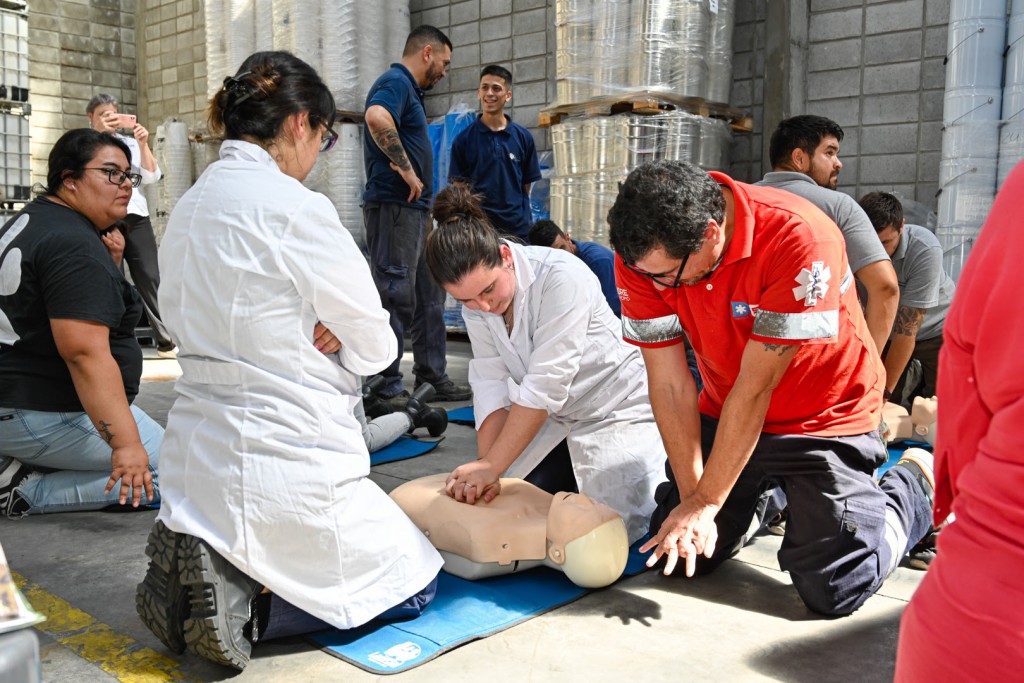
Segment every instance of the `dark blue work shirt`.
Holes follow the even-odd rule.
[[[523,187],[541,178],[535,143],[531,134],[527,129],[513,122],[506,116],[507,125],[502,131],[493,131],[486,126],[478,114],[476,121],[456,137],[452,146],[448,180],[460,178],[469,182],[476,192],[483,195],[483,207],[493,225],[501,232],[514,235],[526,241],[532,220],[529,198]]]
[[[614,252],[608,248],[598,243],[572,240],[577,249],[576,254],[597,276],[600,282],[603,293],[610,307],[615,315],[621,318],[621,303],[617,291],[614,270]]]
[[[369,127],[364,125],[364,162],[367,180],[362,200],[390,203],[398,203],[426,209],[432,193],[433,176],[433,152],[428,133],[428,124],[423,103],[424,92],[418,85],[409,70],[400,63],[396,63],[373,84],[367,96],[364,110],[375,104],[385,108],[395,121],[400,140],[415,172],[423,184],[423,191],[419,199],[411,204],[407,201],[410,189],[400,175],[390,167],[391,161],[377,145],[370,134]]]

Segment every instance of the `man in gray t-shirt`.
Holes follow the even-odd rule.
[[[866,298],[865,315],[869,331],[880,352],[890,334],[896,312],[899,293],[896,274],[867,217],[852,197],[835,190],[842,165],[838,157],[843,131],[839,125],[825,117],[805,115],[790,118],[781,122],[773,134],[770,143],[770,156],[773,169],[757,185],[777,187],[807,199],[833,220],[844,235],[850,267]]]
[[[938,357],[942,344],[943,324],[956,286],[942,268],[942,249],[938,240],[927,228],[905,223],[901,202],[890,193],[872,192],[861,198],[860,203],[870,220],[884,249],[890,256],[898,278],[900,294],[898,311],[893,333],[883,361],[887,373],[886,390],[897,401],[909,408],[915,396],[935,396]],[[908,378],[907,367],[912,358],[921,362],[922,378],[913,386],[907,386]]]

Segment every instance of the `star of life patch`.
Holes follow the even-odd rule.
[[[832,277],[830,267],[826,266],[823,261],[814,261],[809,269],[803,268],[800,273],[795,279],[800,285],[793,288],[794,298],[799,301],[803,298],[805,306],[813,306],[826,296],[829,287],[828,283]]]

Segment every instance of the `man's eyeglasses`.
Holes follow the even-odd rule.
[[[102,167],[87,167],[82,170],[97,170],[106,174],[109,182],[114,185],[121,186],[126,180],[130,180],[132,187],[139,187],[142,181],[142,176],[139,174],[126,172],[116,168]]]
[[[692,251],[684,257],[678,269],[673,276],[669,273],[660,273],[656,274],[641,270],[623,260],[623,263],[627,269],[637,274],[650,279],[659,285],[668,288],[678,288],[682,285],[681,276],[684,269],[692,253]],[[672,277],[672,281],[665,281],[666,277]]]
[[[321,137],[320,152],[326,152],[333,148],[340,136],[328,125],[325,132]]]

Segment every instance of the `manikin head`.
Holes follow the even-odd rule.
[[[596,588],[609,585],[620,577],[626,565],[629,543],[624,521],[614,510],[607,506],[593,501],[584,494],[560,492],[554,495],[547,521],[548,560],[559,566],[573,583],[584,588]]]
[[[842,164],[839,159],[840,144],[844,135],[842,128],[835,122],[827,118],[813,115],[801,115],[782,120],[771,136],[769,152],[771,165],[774,171],[790,171],[802,173],[812,178],[819,186],[835,190],[838,183],[838,177]]]

